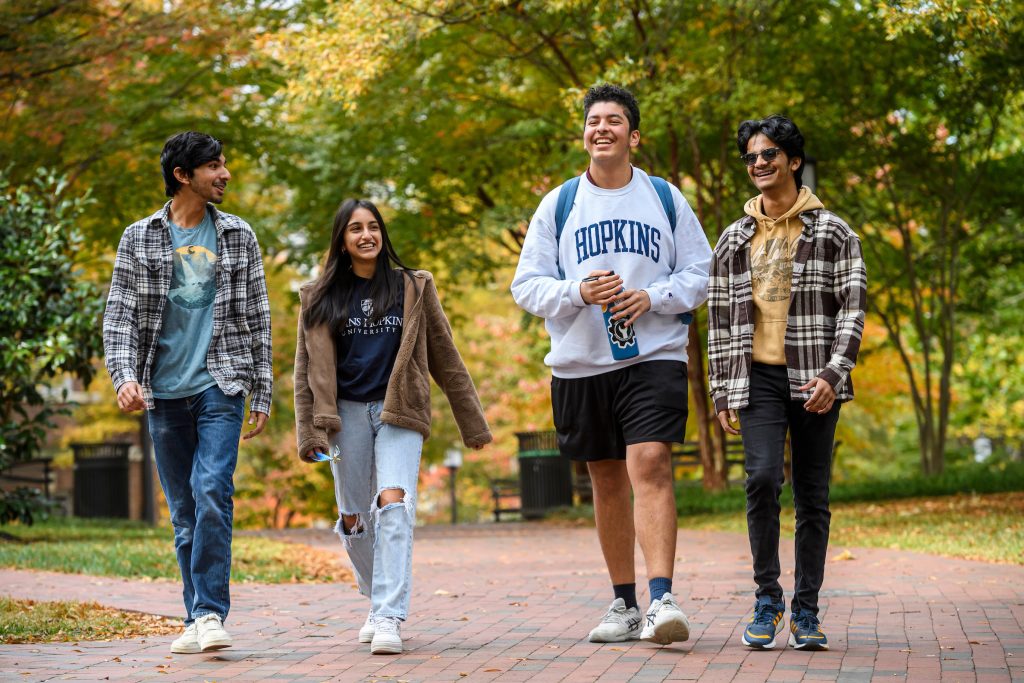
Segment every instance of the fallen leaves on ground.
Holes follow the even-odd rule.
[[[2,598],[0,602],[0,643],[7,644],[51,642],[66,642],[136,638],[144,636],[178,634],[183,626],[180,620],[155,615],[119,610],[102,606],[94,602],[50,602]]]

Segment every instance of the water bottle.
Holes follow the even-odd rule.
[[[340,460],[341,456],[340,448],[336,445],[332,443],[329,448],[329,453],[323,453],[319,451],[314,451],[312,458],[313,460],[318,462],[331,461],[336,461]]]
[[[634,327],[624,325],[626,318],[616,320],[612,318],[613,314],[611,307],[615,304],[614,300],[611,304],[602,305],[602,312],[604,323],[610,346],[613,359],[618,361],[633,358],[639,355],[639,350]],[[599,278],[595,277],[584,278],[584,282],[593,281]],[[614,271],[610,271],[608,275],[614,275]]]

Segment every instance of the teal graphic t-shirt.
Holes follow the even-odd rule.
[[[184,229],[168,220],[172,245],[173,269],[152,376],[153,395],[157,398],[168,399],[182,398],[197,394],[217,383],[208,371],[206,359],[213,332],[213,304],[216,292],[217,248],[217,233],[212,217],[208,211],[202,222],[194,228]]]

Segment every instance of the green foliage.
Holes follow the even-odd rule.
[[[940,496],[961,493],[976,493],[980,494],[1016,491],[1024,491],[1024,463],[1012,462],[992,466],[969,463],[950,467],[938,476],[915,475],[889,479],[871,479],[859,482],[833,483],[830,493],[831,503],[844,503],[894,500],[926,496]],[[743,510],[745,506],[745,492],[741,485],[720,493],[711,493],[698,488],[676,487],[677,508],[681,516],[696,514],[719,513]],[[781,499],[783,506],[793,506],[791,487],[787,484],[783,489]]]
[[[168,527],[152,527],[124,520],[53,518],[29,528],[13,524],[7,530],[17,541],[0,541],[0,566],[107,576],[177,580],[180,576],[173,549],[173,531]],[[331,582],[348,579],[348,572],[334,563],[334,557],[305,546],[256,537],[237,535],[232,540],[232,578],[236,581],[253,581],[269,583],[308,582]]]
[[[240,527],[263,528],[285,528],[296,524],[303,525],[315,520],[333,522],[337,515],[331,471],[326,463],[306,463],[299,460],[296,451],[293,372],[295,353],[298,306],[296,286],[301,279],[295,270],[287,266],[268,263],[265,270],[267,279],[273,325],[273,364],[275,377],[271,417],[263,434],[242,443],[235,475],[236,491],[235,520]]]
[[[282,3],[229,0],[213,4],[192,2],[143,2],[18,0],[0,3],[0,51],[5,56],[0,73],[0,109],[4,112],[0,135],[0,167],[11,164],[16,182],[25,182],[38,165],[56,169],[76,187],[89,188],[96,202],[83,213],[80,224],[85,234],[112,250],[123,227],[154,211],[165,199],[157,160],[165,139],[182,130],[202,130],[224,141],[230,170],[253,185],[263,182],[262,167],[279,154],[273,94],[281,84],[273,64],[251,48],[256,35],[289,20],[294,8],[282,8]],[[269,179],[263,188],[269,190],[275,184]],[[266,227],[253,219],[258,231]]]
[[[1024,493],[974,494],[868,502],[848,502],[833,505],[829,543],[833,560],[857,560],[859,552],[839,549],[846,547],[877,547],[936,554],[990,562],[1024,564]],[[745,514],[741,511],[688,516],[681,522],[689,529],[709,529],[739,533],[746,533]],[[792,507],[785,507],[780,518],[781,531],[784,537],[793,537],[795,522]]]
[[[311,10],[305,30],[280,32],[266,46],[288,69],[291,106],[307,115],[293,131],[307,153],[295,164],[293,174],[340,180],[339,195],[370,194],[390,207],[399,242],[431,263],[446,263],[454,280],[477,283],[518,251],[529,216],[541,196],[586,163],[580,147],[580,96],[587,86],[607,79],[633,88],[643,106],[638,164],[681,184],[713,243],[753,191],[736,157],[735,130],[738,122],[779,110],[797,119],[819,164],[820,198],[865,236],[872,305],[884,324],[881,334],[899,353],[924,471],[941,472],[954,396],[952,370],[969,327],[957,322],[967,282],[983,301],[992,286],[1011,298],[1020,293],[1020,280],[998,280],[984,275],[994,253],[1008,259],[1021,217],[1014,180],[1024,168],[1017,131],[1024,101],[1024,15],[1018,2],[840,3],[806,0],[784,3],[655,1],[627,8],[612,2],[378,2],[355,0]],[[295,185],[307,225],[326,226],[330,208],[318,185]],[[985,257],[970,245],[990,234],[1002,237],[985,241]],[[322,246],[323,232],[307,244]]]
[[[37,455],[55,415],[69,412],[49,386],[53,380],[70,375],[88,383],[94,371],[92,360],[100,350],[102,340],[98,332],[102,299],[97,287],[79,278],[75,259],[83,240],[76,224],[87,199],[62,197],[65,183],[46,171],[39,171],[31,184],[12,186],[5,171],[0,171],[0,379],[3,389],[0,399],[0,471],[15,462],[31,460]],[[35,512],[44,510],[37,493],[25,490],[0,494],[0,524],[19,519],[30,524]]]

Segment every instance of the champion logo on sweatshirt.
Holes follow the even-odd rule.
[[[574,233],[577,265],[589,259],[603,254],[614,253],[631,253],[645,256],[658,263],[660,256],[662,231],[639,221],[627,219],[610,219],[577,228]]]

